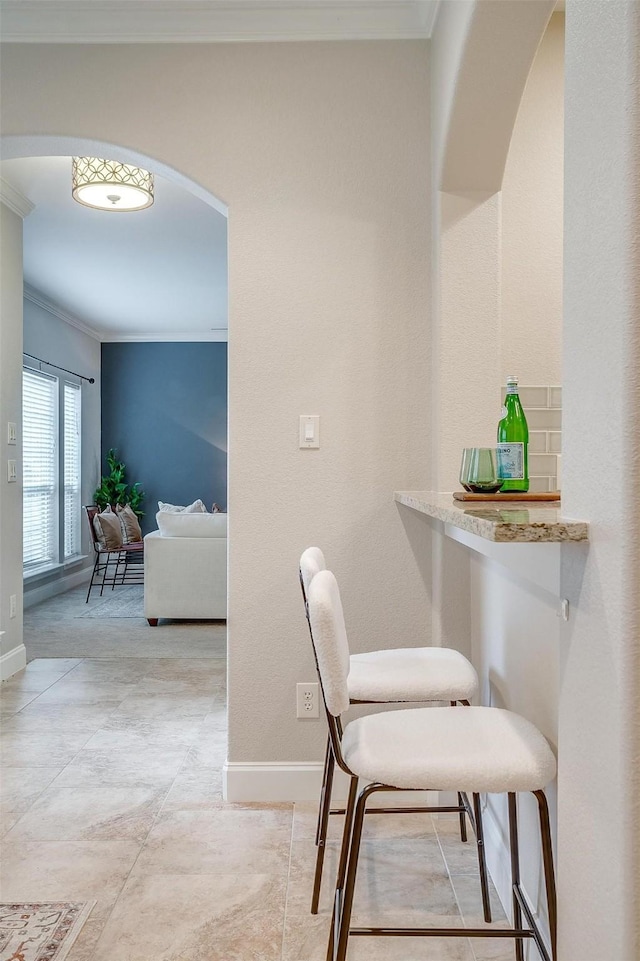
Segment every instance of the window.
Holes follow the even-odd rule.
[[[79,385],[65,381],[44,372],[23,368],[23,473],[24,477],[23,504],[23,568],[26,575],[53,567],[80,554],[81,493],[80,486],[80,428],[81,394]]]

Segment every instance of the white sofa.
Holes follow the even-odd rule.
[[[177,513],[159,512],[156,516],[159,529],[146,535],[144,539],[144,614],[151,626],[157,626],[159,618],[208,619],[226,619],[227,585],[227,515],[223,513]]]

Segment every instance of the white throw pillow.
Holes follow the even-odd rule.
[[[169,512],[159,511],[156,516],[158,527],[162,537],[210,537],[227,538],[227,513],[210,514],[206,513]]]
[[[207,513],[206,507],[201,499],[198,499],[188,506],[182,506],[174,505],[158,501],[159,511],[169,513]]]

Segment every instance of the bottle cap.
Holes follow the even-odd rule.
[[[511,376],[507,376],[506,381],[507,384],[516,384],[517,386],[518,381],[517,377],[513,375],[509,375]]]

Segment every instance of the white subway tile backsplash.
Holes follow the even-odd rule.
[[[549,392],[549,397],[548,406],[552,408],[562,408],[562,388],[558,386],[552,386],[548,388]]]
[[[550,478],[547,476],[530,476],[529,483],[529,491],[533,493],[538,493],[550,491]]]
[[[543,431],[531,431],[529,435],[529,453],[545,453],[547,450],[547,432]]]
[[[561,453],[561,431],[552,431],[548,433],[548,439],[549,451],[557,454]]]
[[[550,454],[529,454],[529,471],[530,475],[544,475],[551,476],[556,474],[557,468],[557,459],[556,455]]]
[[[561,427],[561,421],[562,411],[559,409],[551,409],[525,408],[528,425],[530,430],[559,430]]]
[[[549,406],[548,400],[549,388],[544,386],[519,387],[519,396],[522,404],[525,408],[532,407],[536,408]]]

